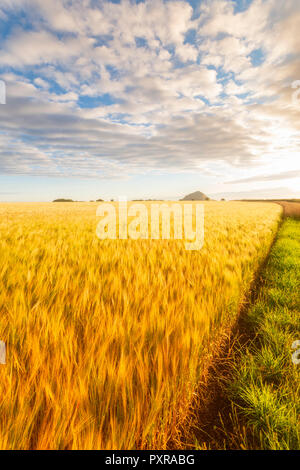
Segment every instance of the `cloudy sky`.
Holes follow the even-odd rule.
[[[176,198],[198,189],[214,197],[300,197],[300,0],[192,0],[188,1],[138,0],[107,1],[97,0],[0,0],[0,79],[6,86],[6,104],[0,104],[0,200],[50,200],[56,197],[68,197],[87,200],[99,197],[107,198],[125,195],[129,198],[149,197]]]

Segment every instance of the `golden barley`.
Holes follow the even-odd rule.
[[[223,203],[207,202],[205,206],[205,243],[201,251],[186,251],[182,240],[99,240],[96,235],[96,205],[91,203],[57,204],[0,204],[0,338],[7,344],[7,365],[0,365],[0,449],[106,449],[165,448],[171,440],[177,438],[180,424],[185,419],[203,367],[203,358],[213,339],[225,326],[232,323],[255,271],[268,251],[280,218],[281,208],[276,204],[227,202]]]

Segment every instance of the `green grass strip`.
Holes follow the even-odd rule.
[[[300,221],[289,218],[283,222],[267,263],[256,301],[247,314],[246,327],[250,336],[254,338],[250,345],[244,350],[235,364],[232,377],[228,387],[229,396],[256,442],[255,448],[277,450],[300,449],[300,402],[299,398],[300,384],[300,365],[295,364],[292,359],[293,352],[292,347],[293,342],[300,339],[300,324],[299,320],[300,304]]]

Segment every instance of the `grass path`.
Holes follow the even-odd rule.
[[[240,356],[240,361],[234,366],[232,379],[228,385],[228,393],[234,405],[245,421],[249,425],[256,444],[259,448],[268,449],[300,449],[300,425],[299,421],[300,401],[299,365],[294,364],[292,360],[292,343],[300,338],[299,318],[300,308],[300,221],[287,218],[279,231],[277,240],[270,254],[269,260],[264,273],[264,281],[255,304],[251,307],[245,320],[250,332],[255,333],[255,339]]]
[[[228,340],[222,355],[216,359],[213,373],[205,388],[206,392],[211,394],[206,411],[199,416],[199,423],[204,417],[204,425],[195,431],[198,448],[270,449],[300,449],[300,424],[299,420],[300,410],[300,365],[293,364],[292,355],[292,344],[300,338],[299,318],[300,308],[300,220],[288,218],[283,223],[271,251],[255,293],[255,299],[241,316],[235,334]]]

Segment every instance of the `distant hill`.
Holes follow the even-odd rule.
[[[195,191],[197,192],[194,192],[185,196],[181,201],[206,201],[210,199],[203,193],[199,191]]]

